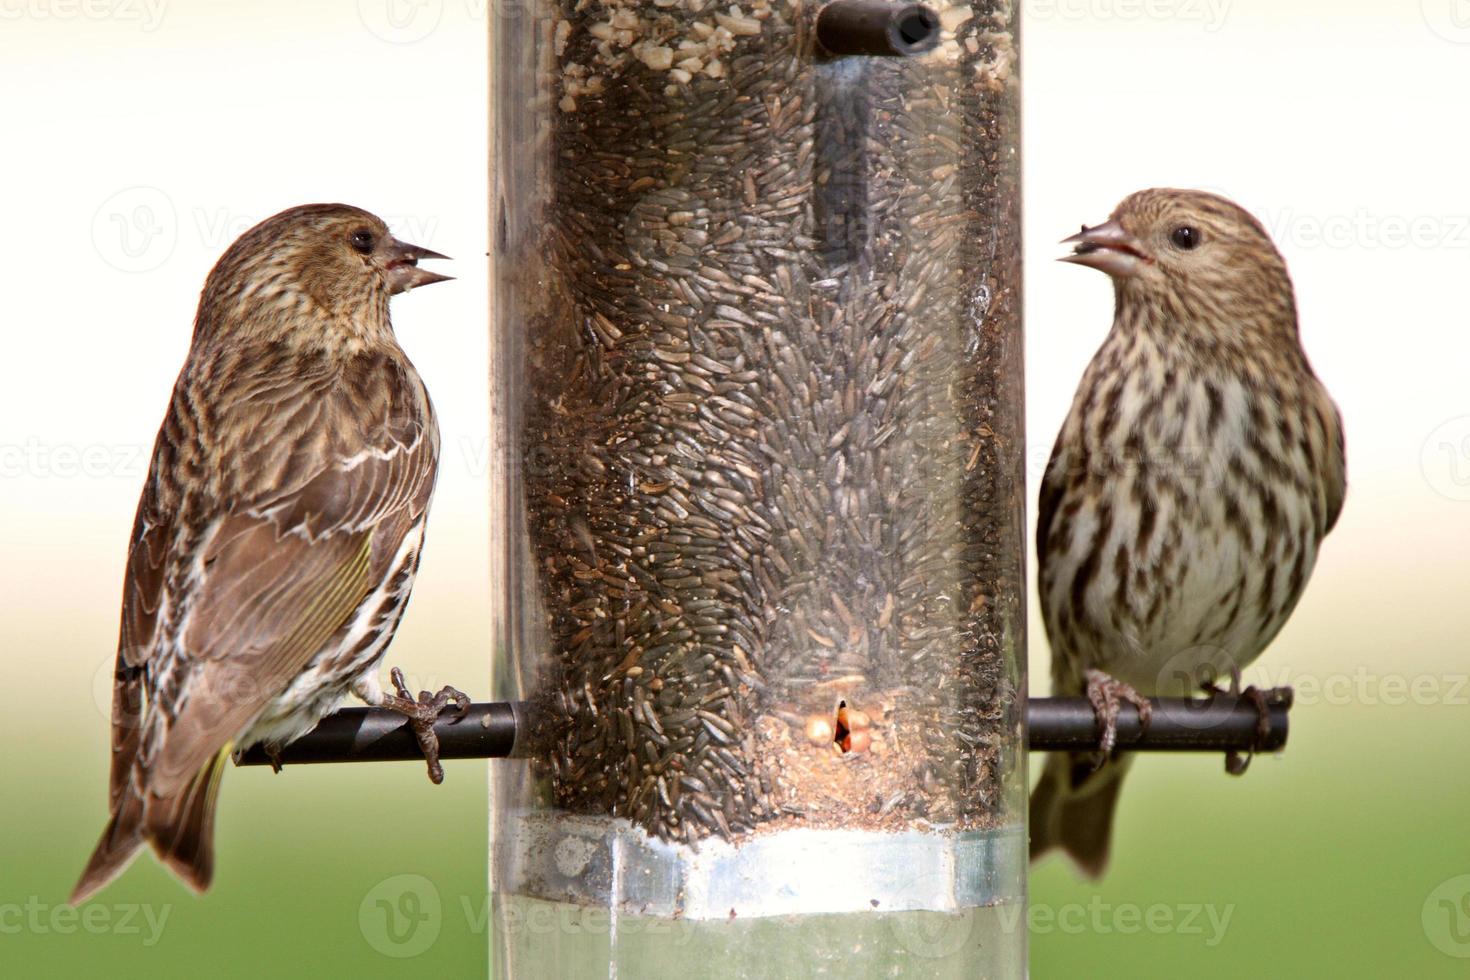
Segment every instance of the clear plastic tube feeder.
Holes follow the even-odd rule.
[[[492,8],[493,538],[498,696],[530,705],[523,761],[497,767],[492,794],[496,976],[802,976],[819,974],[1023,977],[1025,848],[1023,447],[1017,4],[744,1],[538,0]]]

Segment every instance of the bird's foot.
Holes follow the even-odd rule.
[[[1243,754],[1233,749],[1226,752],[1225,767],[1228,774],[1239,776],[1245,773],[1259,748],[1270,735],[1270,704],[1282,697],[1291,698],[1291,688],[1279,688],[1263,691],[1253,684],[1241,689],[1241,676],[1238,668],[1232,668],[1230,672],[1231,681],[1229,689],[1223,689],[1209,680],[1202,684],[1202,689],[1213,699],[1223,694],[1248,700],[1256,709],[1258,715],[1252,746]]]
[[[279,743],[272,742],[266,743],[262,746],[263,752],[267,758],[274,773],[280,773],[283,769],[283,765],[281,759],[282,751],[282,747]]]
[[[434,784],[442,783],[444,775],[439,756],[439,744],[433,725],[452,703],[458,708],[453,720],[461,718],[469,711],[472,702],[468,696],[452,687],[446,686],[435,695],[423,690],[415,700],[407,686],[401,670],[395,667],[389,673],[397,695],[383,693],[380,706],[405,716],[415,735],[428,767],[428,776]]]
[[[1145,731],[1151,721],[1152,709],[1151,702],[1130,685],[1114,678],[1100,670],[1090,669],[1086,671],[1086,695],[1091,704],[1100,730],[1098,747],[1099,765],[1109,757],[1116,745],[1117,735],[1117,719],[1121,705],[1125,701],[1134,705],[1138,712],[1141,726]]]

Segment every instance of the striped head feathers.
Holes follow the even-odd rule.
[[[1106,223],[1084,229],[1063,242],[1075,250],[1062,260],[1099,269],[1113,278],[1120,313],[1126,310],[1146,325],[1189,333],[1187,339],[1207,345],[1296,342],[1296,314],[1287,266],[1260,222],[1238,205],[1217,195],[1195,190],[1151,189],[1132,194],[1119,204]]]
[[[211,270],[203,290],[195,328],[195,341],[281,341],[293,346],[322,346],[383,339],[391,332],[387,299],[396,293],[452,278],[417,267],[420,259],[447,258],[426,248],[396,240],[382,219],[362,209],[342,204],[314,204],[291,208],[261,222],[236,240]]]

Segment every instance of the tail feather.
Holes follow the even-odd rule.
[[[204,892],[210,885],[213,873],[213,825],[220,780],[232,747],[227,745],[172,798],[150,798],[146,804],[142,795],[130,788],[123,792],[112,817],[70,898],[71,905],[80,904],[119,875],[146,841],[168,868],[195,892]]]
[[[230,757],[231,745],[227,744],[211,761],[201,768],[179,795],[166,804],[150,808],[147,833],[156,854],[184,883],[197,892],[205,892],[211,883],[214,868],[213,851],[213,823],[220,782],[226,760]]]
[[[1119,794],[1130,760],[1126,757],[1109,760],[1100,769],[1093,769],[1092,757],[1088,754],[1054,753],[1049,756],[1042,776],[1030,799],[1030,858],[1033,862],[1056,847],[1068,855],[1087,877],[1095,879],[1101,876],[1108,863],[1113,824]]]
[[[120,794],[115,804],[116,808],[69,898],[69,903],[75,907],[112,881],[124,870],[144,843],[143,827],[144,803],[140,796],[129,790]]]

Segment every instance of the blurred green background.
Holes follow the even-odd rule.
[[[0,977],[486,976],[486,766],[450,762],[444,786],[430,786],[420,765],[229,770],[221,796],[216,887],[202,900],[173,883],[148,856],[77,916],[61,905],[104,822],[107,698],[124,544],[150,443],[185,346],[199,286],[218,253],[253,221],[304,200],[347,200],[383,213],[403,236],[455,257],[458,281],[396,302],[397,330],[433,390],[444,428],[444,464],[419,586],[389,659],[419,688],[452,683],[479,697],[490,689],[487,602],[485,36],[492,5],[463,0],[39,2],[0,8],[0,87],[0,128],[10,136],[0,251],[10,373],[0,391],[0,644],[6,652],[0,738]],[[1463,283],[1470,244],[1463,95],[1470,86],[1470,26],[1450,0],[1387,5],[1366,0],[1024,0],[1028,405],[1033,486],[1082,368],[1107,328],[1112,300],[1104,277],[1054,264],[1058,240],[1142,185],[1194,185],[1226,192],[1261,216],[1296,277],[1306,348],[1346,415],[1351,493],[1304,601],[1252,679],[1299,688],[1289,749],[1233,780],[1216,756],[1142,759],[1129,777],[1109,877],[1092,886],[1054,860],[1032,876],[1032,976],[1464,976],[1470,968],[1470,602],[1470,383]],[[1032,631],[1033,688],[1045,691],[1045,641]]]

